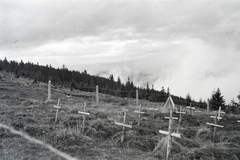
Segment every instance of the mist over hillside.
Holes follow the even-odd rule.
[[[116,61],[106,60],[102,62],[95,62],[91,64],[87,64],[80,67],[76,65],[72,67],[77,68],[86,68],[90,74],[108,77],[113,74],[116,81],[118,76],[121,77],[122,82],[126,82],[128,77],[137,85],[135,86],[146,87],[147,82],[150,87],[154,86],[154,89],[159,90],[164,86],[165,88],[170,87],[171,92],[183,97],[190,93],[195,100],[199,100],[201,98],[205,100],[211,96],[213,90],[219,87],[222,91],[227,103],[229,103],[239,93],[239,88],[236,88],[236,84],[239,82],[238,78],[237,69],[239,65],[233,62],[233,59],[237,59],[238,55],[225,55],[222,50],[220,54],[215,54],[211,52],[212,49],[207,48],[203,49],[204,47],[200,41],[196,41],[198,50],[198,52],[194,52],[193,48],[188,49],[189,53],[184,53],[178,54],[174,53],[168,54],[147,54],[135,57],[131,59],[123,61]]]
[[[154,75],[154,73],[149,73],[145,71],[141,71],[137,69],[132,69],[130,66],[126,65],[120,65],[120,64],[113,67],[108,67],[102,70],[98,71],[93,71],[95,75],[98,75],[104,77],[109,77],[109,75],[113,75],[115,80],[119,77],[121,78],[122,82],[126,82],[128,79],[129,78],[133,81],[135,85],[140,87],[144,88],[147,86],[147,82],[151,88],[153,84],[154,86],[155,81],[156,81],[160,78],[158,75]],[[161,88],[157,88],[153,87],[156,89],[161,90]]]

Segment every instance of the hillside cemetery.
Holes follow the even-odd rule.
[[[97,85],[95,92],[91,92],[81,91],[60,86],[53,86],[50,80],[47,84],[42,83],[34,88],[31,87],[31,79],[21,77],[10,79],[14,76],[11,73],[1,72],[0,97],[0,122],[1,148],[0,155],[1,159],[109,159],[113,160],[126,159],[148,159],[187,160],[198,159],[211,160],[240,159],[240,115],[235,115],[224,113],[219,105],[219,109],[215,112],[208,107],[204,109],[198,109],[192,104],[189,106],[176,104],[170,94],[165,102],[152,102],[141,99],[139,99],[138,90],[134,91],[136,98],[122,98],[115,96],[99,93],[99,88]]]

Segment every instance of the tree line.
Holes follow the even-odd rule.
[[[159,91],[154,89],[153,84],[150,88],[148,83],[144,88],[140,87],[136,87],[133,82],[129,77],[126,82],[122,82],[120,76],[115,81],[113,75],[111,75],[107,78],[102,77],[88,74],[86,70],[81,72],[73,70],[69,70],[64,64],[61,68],[54,68],[50,65],[42,66],[44,65],[34,64],[30,62],[24,63],[21,59],[20,63],[13,60],[9,61],[5,57],[4,60],[0,59],[0,70],[6,70],[7,72],[11,72],[15,73],[16,78],[17,77],[21,76],[33,79],[35,83],[38,81],[47,83],[50,79],[53,85],[60,85],[65,87],[69,87],[72,89],[77,89],[81,91],[85,91],[94,92],[97,84],[99,87],[99,92],[102,93],[120,97],[136,98],[136,90],[138,90],[138,95],[139,99],[145,99],[154,102],[166,102],[169,95],[169,87],[166,91],[164,87]],[[207,105],[206,102],[201,99],[198,101],[192,100],[189,93],[185,98],[181,97],[171,94],[173,100],[176,104],[183,105],[190,105],[190,101],[193,106],[196,106],[202,108],[206,108]]]

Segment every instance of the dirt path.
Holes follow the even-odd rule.
[[[67,154],[58,150],[50,145],[45,143],[44,142],[32,137],[31,137],[28,135],[20,131],[18,131],[14,129],[13,128],[1,123],[0,124],[0,128],[3,128],[9,130],[11,133],[19,135],[24,138],[33,143],[39,144],[40,145],[46,148],[47,148],[54,153],[68,160],[77,160],[77,158],[74,158]]]

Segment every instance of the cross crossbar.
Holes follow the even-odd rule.
[[[186,112],[183,112],[175,111],[175,113],[184,114],[186,114]]]
[[[194,111],[195,107],[193,107],[187,106],[186,108],[189,109],[193,109]]]
[[[221,113],[225,114],[225,112],[223,111],[220,112]],[[213,111],[218,113],[220,113],[218,112],[220,111]]]
[[[52,106],[55,108],[60,109],[62,107],[56,106]]]
[[[181,138],[181,135],[177,133],[171,133],[171,136],[174,137]],[[159,130],[159,133],[163,134],[168,135],[169,132],[167,131]]]
[[[238,120],[236,121],[240,123],[240,120]]]
[[[125,127],[132,128],[132,125],[128,125],[123,123],[115,122],[116,125],[119,125]]]
[[[139,113],[144,114],[145,112],[138,111],[134,111],[135,113]]]
[[[211,125],[211,126],[223,128],[224,126],[211,123],[206,123],[207,125]]]
[[[214,118],[221,119],[223,118],[221,117],[210,116],[210,118]]]
[[[152,108],[148,108],[149,110],[153,110],[156,111],[160,109]]]
[[[78,111],[78,113],[86,115],[90,115],[90,113]]]
[[[177,117],[172,117],[172,119],[177,120],[179,118]],[[163,117],[166,119],[170,119],[170,117]]]

